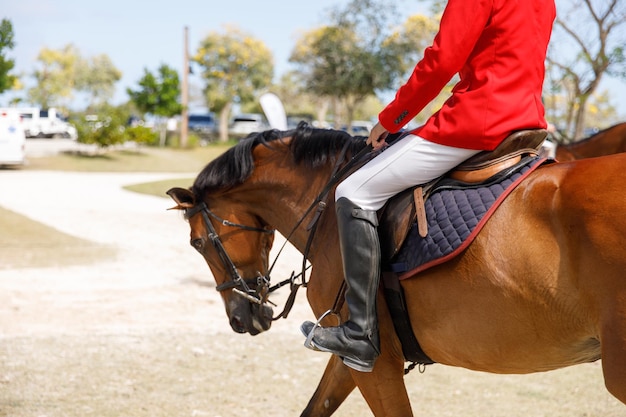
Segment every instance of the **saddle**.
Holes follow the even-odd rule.
[[[428,234],[425,204],[429,196],[440,188],[449,187],[451,182],[457,187],[478,187],[498,180],[509,175],[524,158],[538,155],[542,143],[548,135],[547,130],[524,130],[515,132],[506,138],[495,150],[481,152],[468,159],[443,176],[432,181],[406,190],[393,197],[379,212],[379,229],[380,243],[383,265],[387,265],[382,272],[382,282],[386,301],[397,334],[400,340],[405,360],[413,363],[405,370],[406,374],[418,364],[424,366],[435,363],[422,349],[413,332],[403,291],[397,274],[387,268],[400,250],[412,226],[416,221],[419,235],[423,238]]]
[[[548,135],[547,129],[517,131],[509,135],[494,151],[483,151],[466,160],[443,176],[425,184],[417,185],[402,192],[391,198],[379,212],[379,232],[383,262],[388,261],[396,255],[403,243],[412,224],[417,221],[420,236],[425,237],[428,231],[424,207],[424,203],[430,194],[446,179],[454,180],[461,186],[473,187],[489,180],[519,163],[524,156],[538,155],[541,145]]]

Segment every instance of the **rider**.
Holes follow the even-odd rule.
[[[406,83],[398,89],[394,99],[382,110],[366,142],[376,150],[385,150],[338,185],[335,194],[337,219],[344,273],[348,288],[345,296],[350,313],[349,320],[337,327],[321,327],[306,321],[301,327],[307,337],[307,347],[335,354],[343,358],[344,363],[355,370],[370,372],[380,352],[376,306],[380,269],[380,251],[377,230],[377,211],[394,195],[412,186],[433,180],[480,151],[495,149],[503,139],[515,130],[547,128],[541,96],[545,70],[544,62],[556,12],[554,0],[448,0],[442,16],[438,33]],[[456,73],[460,76],[450,98],[423,124],[387,148],[385,140],[388,134],[398,132],[436,96]]]

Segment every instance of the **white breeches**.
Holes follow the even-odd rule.
[[[414,135],[407,135],[388,147],[382,152],[339,184],[336,189],[335,201],[344,196],[360,207],[367,210],[378,210],[393,196],[402,191],[413,186],[426,183],[440,176],[480,151],[453,147],[437,144]]]

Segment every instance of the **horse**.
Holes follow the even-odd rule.
[[[626,153],[598,158],[543,165],[533,171],[505,199],[468,247],[455,257],[400,282],[407,303],[412,329],[424,352],[436,363],[498,374],[520,374],[548,371],[601,359],[606,389],[626,405],[626,251],[623,244],[626,233],[626,203],[623,167],[626,162]],[[301,126],[291,131],[270,130],[250,136],[212,161],[200,172],[190,188],[171,188],[167,193],[189,221],[191,246],[202,255],[213,275],[233,331],[254,335],[269,329],[273,319],[266,284],[271,268],[269,256],[277,230],[311,262],[305,295],[317,318],[337,305],[343,279],[331,178],[366,147],[364,139],[339,131]],[[300,416],[330,416],[357,386],[374,416],[401,417],[413,415],[404,380],[406,361],[381,288],[377,299],[381,353],[371,373],[358,372],[345,366],[340,358],[331,355],[321,380]],[[326,315],[321,325],[337,325],[336,320],[347,320],[347,307],[340,304],[336,316]]]
[[[555,157],[559,161],[564,162],[573,160],[621,153],[626,151],[626,121],[612,126],[582,140],[567,144],[558,144]]]

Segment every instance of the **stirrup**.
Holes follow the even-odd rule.
[[[317,327],[321,327],[320,322],[328,315],[333,313],[332,309],[329,309],[329,310],[322,314],[319,319],[315,322],[313,327],[307,336],[303,345],[309,349],[316,351],[321,351],[315,345],[312,340],[314,335],[314,332]]]

